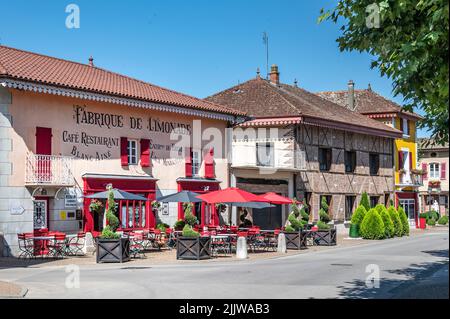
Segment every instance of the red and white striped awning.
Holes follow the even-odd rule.
[[[281,117],[277,118],[259,118],[245,122],[239,125],[239,126],[244,127],[251,127],[272,126],[281,126],[301,123],[302,118],[300,117]]]

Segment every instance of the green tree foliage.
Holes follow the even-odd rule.
[[[394,237],[395,233],[395,228],[391,218],[385,206],[381,204],[379,204],[374,208],[377,210],[381,217],[383,221],[385,228],[385,232],[386,238],[389,238]]]
[[[364,206],[360,205],[359,205],[355,211],[353,212],[351,220],[351,224],[358,225],[360,225],[365,216],[365,215],[367,212]]]
[[[395,232],[395,236],[401,237],[403,233],[403,228],[402,223],[400,219],[400,217],[395,207],[391,206],[388,208],[388,212],[391,219],[394,225]]]
[[[195,238],[200,236],[200,234],[192,228],[192,226],[188,224],[186,224],[183,229],[182,232],[182,236],[185,237],[190,237]]]
[[[197,217],[193,215],[192,211],[193,205],[192,203],[186,203],[182,206],[184,206],[184,218],[185,224],[187,224],[191,226],[194,226],[198,221]]]
[[[441,225],[447,225],[449,220],[448,217],[449,216],[447,216],[443,215],[445,216],[440,217],[438,221],[438,224]]]
[[[376,209],[370,209],[366,214],[361,224],[360,229],[360,233],[363,239],[381,239],[385,238],[385,229],[384,224],[382,218]]]
[[[386,76],[393,80],[393,94],[403,96],[405,104],[404,109],[411,112],[415,108],[422,109],[426,114],[424,120],[419,122],[419,128],[424,127],[430,130],[433,138],[440,144],[448,141],[449,95],[449,4],[448,0],[386,0],[382,1],[364,0],[339,0],[335,8],[329,11],[321,10],[320,22],[328,20],[341,25],[342,34],[337,40],[341,51],[350,51],[367,52],[375,58],[372,62],[371,68],[378,68],[382,76]]]
[[[400,207],[398,208],[398,212],[402,225],[402,235],[404,235],[408,236],[410,231],[409,225],[409,221],[407,216],[406,213],[402,207]]]
[[[289,225],[286,226],[285,230],[288,232],[296,232],[302,229],[307,222],[307,221],[304,220],[304,217],[307,216],[309,220],[309,215],[305,212],[303,208],[301,210],[295,202],[291,206],[291,212],[288,217]]]
[[[106,213],[106,217],[107,225],[103,228],[101,236],[101,238],[108,239],[116,239],[120,238],[120,234],[116,233],[116,231],[119,225],[119,220],[115,214],[116,210],[116,202],[115,204],[114,194],[112,190],[112,186],[107,189],[109,190],[107,203],[108,207]]]
[[[365,211],[369,211],[371,208],[368,194],[366,193],[368,192],[363,192],[361,197],[360,204],[360,205],[365,206],[363,207],[367,210]]]
[[[331,218],[329,212],[329,206],[325,197],[323,196],[321,200],[321,208],[319,211],[319,218],[323,223],[327,223],[331,221]]]

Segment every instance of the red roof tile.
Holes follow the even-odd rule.
[[[97,67],[34,53],[8,47],[0,46],[0,78],[8,78],[73,89],[81,90],[139,100],[183,107],[206,111],[235,115],[245,115],[241,112],[219,105],[138,80],[102,69]]]

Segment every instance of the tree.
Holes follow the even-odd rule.
[[[361,224],[360,229],[361,236],[365,239],[385,239],[385,229],[384,224],[382,218],[376,209],[372,208],[366,214]]]
[[[367,52],[376,59],[372,61],[371,68],[378,68],[382,76],[386,76],[393,80],[393,92],[395,96],[402,95],[404,99],[404,110],[413,112],[414,108],[422,109],[426,114],[424,120],[419,122],[419,128],[428,128],[437,143],[442,144],[448,140],[449,108],[449,44],[448,40],[449,32],[449,5],[448,0],[386,0],[382,1],[364,0],[355,1],[351,0],[340,0],[334,9],[326,11],[322,8],[319,22],[326,20],[341,24],[342,35],[337,39],[340,51],[352,51]]]
[[[351,222],[351,224],[358,225],[360,225],[365,216],[365,215],[367,212],[364,206],[361,205],[360,204],[352,215]]]
[[[391,218],[385,206],[381,204],[378,204],[375,208],[379,213],[383,221],[385,228],[385,234],[387,238],[389,238],[394,237],[395,233],[395,228]]]
[[[403,234],[403,226],[399,215],[395,207],[391,206],[388,209],[389,216],[390,216],[394,226],[395,232],[395,236],[401,237]]]
[[[366,193],[368,192],[363,192],[362,197],[361,195],[360,205],[365,206],[363,207],[367,210],[365,211],[369,211],[371,208],[368,194]]]
[[[402,234],[408,236],[409,234],[410,229],[409,228],[409,221],[407,216],[406,213],[402,207],[400,207],[398,208],[398,212],[402,225]]]

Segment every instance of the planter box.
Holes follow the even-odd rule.
[[[320,246],[332,246],[336,245],[336,240],[337,236],[336,229],[332,229],[328,230],[318,230],[313,232],[312,237],[313,235],[314,244]]]
[[[190,260],[198,260],[209,259],[211,258],[210,239],[209,237],[200,237],[196,238],[186,237],[177,237],[177,259]]]
[[[296,250],[307,249],[307,233],[303,231],[298,231],[300,232],[282,232],[285,234],[286,242],[286,248],[289,249]]]
[[[97,254],[96,259],[97,263],[120,263],[125,262],[130,260],[130,241],[128,238],[112,239],[108,239],[96,238],[97,248]]]

